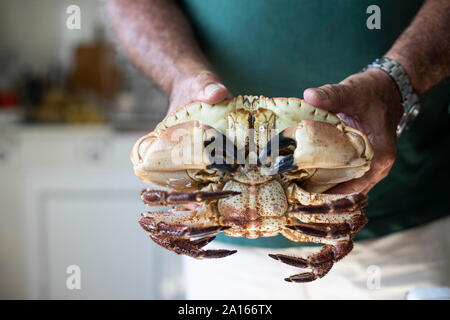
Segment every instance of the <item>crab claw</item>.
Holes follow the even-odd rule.
[[[192,180],[187,170],[217,170],[232,173],[235,171],[234,165],[239,155],[236,146],[224,135],[214,128],[196,121],[187,121],[162,130],[155,131],[139,139],[134,146],[130,156],[134,166],[134,171],[143,181],[171,187],[178,188],[192,184]]]
[[[361,176],[367,169],[373,154],[372,148],[367,138],[357,130],[341,125],[337,126],[324,122],[304,120],[293,126],[287,128],[273,138],[261,152],[258,159],[261,164],[267,165],[270,159],[270,165],[266,170],[265,174],[272,175],[302,169],[310,169],[327,170],[332,169],[335,174],[336,169],[343,168],[343,173],[347,174],[350,168],[358,168],[355,175]],[[323,175],[325,172],[319,172]]]
[[[258,165],[265,165],[270,164],[271,160],[277,156],[280,150],[282,150],[291,146],[295,148],[296,146],[296,141],[291,138],[283,136],[283,132],[271,139],[268,143],[265,148],[262,149],[259,155],[258,160]],[[284,164],[284,167],[289,167],[289,165]],[[292,160],[287,160],[290,161]]]

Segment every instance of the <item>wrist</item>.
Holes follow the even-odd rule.
[[[212,68],[207,60],[200,54],[196,54],[190,55],[177,61],[173,79],[172,80],[172,84],[170,89],[172,90],[174,86],[182,82],[187,79],[195,78],[202,74],[209,73],[214,74]]]
[[[394,81],[387,73],[382,70],[378,68],[367,68],[363,73],[369,80],[374,93],[378,99],[380,99],[386,107],[386,112],[388,119],[391,124],[393,128],[396,128],[400,121],[404,112],[404,108],[402,104],[401,94],[397,86]]]
[[[416,71],[419,69],[412,62],[403,55],[395,52],[396,51],[389,51],[384,57],[392,59],[400,63],[405,70],[409,77],[410,82],[412,87],[417,94],[421,94],[427,90],[430,86],[424,81],[425,77],[419,75]]]
[[[403,107],[403,113],[396,130],[397,138],[400,137],[403,132],[408,129],[411,124],[417,116],[420,110],[420,102],[418,96],[411,83],[409,75],[403,66],[397,61],[387,57],[376,59],[376,60],[367,66],[364,70],[368,68],[377,68],[383,71],[392,79],[399,91],[401,98],[401,104]]]

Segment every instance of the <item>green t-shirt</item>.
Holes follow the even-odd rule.
[[[421,6],[422,1],[412,0],[403,1],[347,0],[343,1],[317,0],[183,0],[181,4],[192,23],[205,53],[233,94],[263,95],[270,97],[301,97],[304,89],[330,83],[337,83],[349,75],[358,72],[363,67],[385,53],[408,25]],[[356,240],[373,238],[421,225],[438,218],[446,216],[450,211],[446,200],[449,195],[450,173],[450,143],[449,86],[447,81],[435,86],[421,98],[422,107],[420,115],[409,130],[399,140],[397,159],[390,174],[369,193],[369,204],[365,212],[370,222],[355,236]],[[222,234],[217,238],[224,242],[243,245],[273,247],[285,247],[298,245],[281,236],[254,240],[227,237]],[[366,25],[368,5],[378,5],[381,10],[381,29],[369,30]]]

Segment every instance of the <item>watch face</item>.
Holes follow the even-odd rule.
[[[420,110],[420,106],[421,105],[417,104],[413,106],[412,106],[408,113],[408,122],[412,122],[418,115]]]
[[[418,115],[420,110],[420,104],[416,104],[411,106],[410,106],[408,111],[404,113],[397,128],[397,137],[401,137],[400,136],[404,131],[409,129],[410,126],[415,119]]]

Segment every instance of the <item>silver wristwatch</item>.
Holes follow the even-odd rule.
[[[420,109],[420,104],[418,96],[415,92],[411,84],[410,79],[404,68],[403,68],[401,64],[394,60],[389,58],[383,57],[376,60],[363,69],[363,71],[369,68],[374,67],[379,68],[387,73],[394,81],[401,95],[402,103],[404,110],[402,117],[397,127],[397,138],[408,128],[419,113]]]

